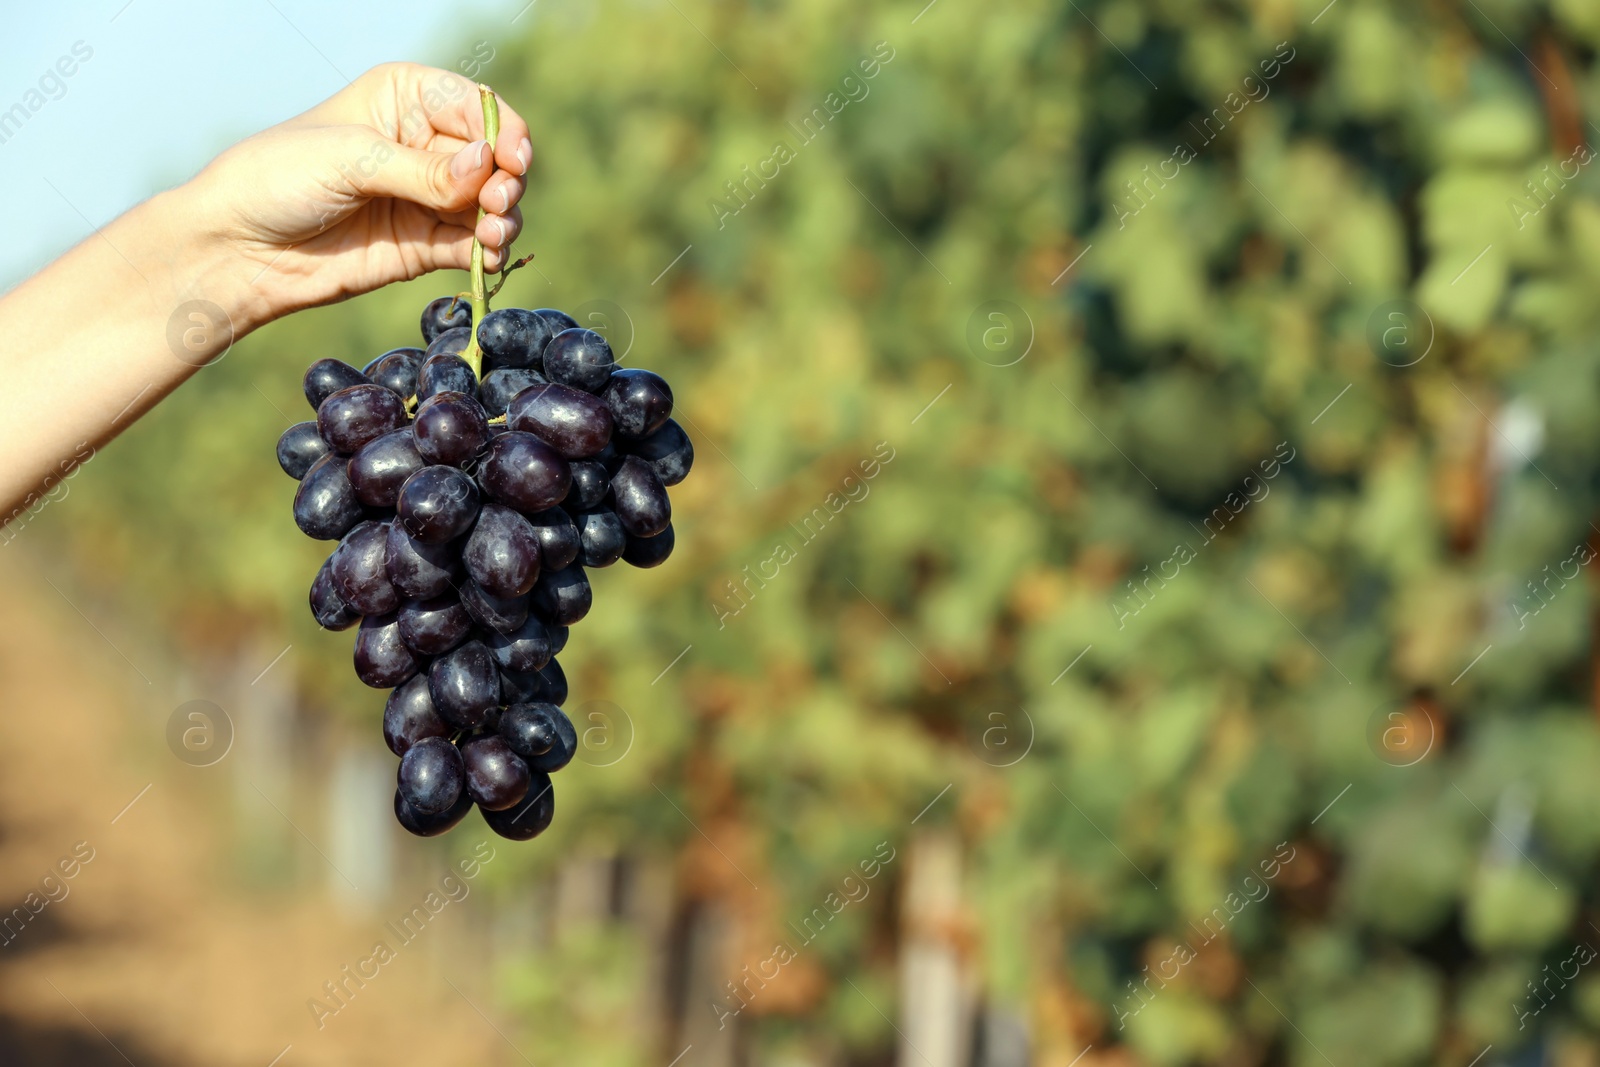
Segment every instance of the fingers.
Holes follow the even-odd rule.
[[[498,270],[507,257],[511,244],[522,231],[522,218],[520,209],[513,208],[509,215],[487,215],[476,223],[475,235],[485,248],[485,267],[490,270]]]
[[[356,190],[361,196],[382,196],[403,199],[445,215],[478,206],[486,184],[494,172],[488,145],[479,139],[452,153],[435,152],[397,145],[391,158],[372,168],[370,174],[351,178],[359,183]]]

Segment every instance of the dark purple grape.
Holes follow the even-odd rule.
[[[460,586],[460,596],[463,606],[475,622],[489,630],[499,633],[508,633],[517,629],[528,617],[530,609],[530,597],[526,595],[512,598],[500,598],[489,593],[469,579]]]
[[[657,566],[666,560],[672,552],[675,542],[673,527],[669,522],[666,528],[657,535],[646,538],[640,538],[629,535],[622,556],[624,561],[636,567],[649,568]]]
[[[327,397],[318,408],[317,422],[319,433],[336,451],[351,454],[370,441],[406,423],[403,400],[389,389],[368,383],[342,389]]]
[[[495,733],[469,740],[461,746],[460,751],[465,770],[468,795],[485,811],[505,810],[521,802],[527,794],[531,778],[529,767],[511,748],[504,738]]]
[[[344,537],[329,559],[331,577],[340,599],[362,615],[380,615],[394,612],[400,605],[400,597],[388,578],[386,566],[389,524],[364,520]]]
[[[626,438],[641,438],[660,428],[670,415],[673,407],[673,394],[666,381],[654,373],[644,369],[626,368],[613,372],[600,394],[613,415],[616,435]]]
[[[428,673],[430,692],[435,707],[442,718],[451,725],[462,729],[480,726],[487,720],[489,711],[499,703],[500,692],[499,677],[489,651],[480,641],[472,640],[433,661]]]
[[[465,774],[460,751],[444,737],[429,737],[416,741],[401,758],[398,774],[398,790],[413,812],[423,815],[432,815],[451,810],[457,803],[465,786]]]
[[[562,625],[556,625],[546,624],[546,630],[549,635],[551,657],[558,655],[566,646],[569,634],[569,627]]]
[[[416,387],[416,395],[420,402],[437,393],[447,391],[474,394],[479,385],[470,365],[457,354],[429,355],[419,370]]]
[[[584,569],[576,564],[558,571],[542,573],[532,592],[533,611],[544,621],[558,625],[570,626],[583,618],[592,606],[592,594]]]
[[[539,384],[546,384],[546,379],[538,372],[531,369],[519,369],[501,368],[486,373],[478,389],[478,397],[489,417],[497,417],[505,414],[512,399],[523,390]]]
[[[545,702],[527,702],[509,706],[502,715],[498,727],[499,732],[514,752],[526,760],[537,759],[560,747],[562,743],[560,722],[567,719],[567,729],[571,729],[570,721],[557,705]]]
[[[409,398],[415,393],[418,374],[424,358],[424,350],[412,347],[405,347],[392,350],[381,356],[363,371],[374,383],[390,389],[403,398]]]
[[[407,602],[399,609],[397,617],[401,636],[408,648],[423,655],[436,656],[449,652],[466,640],[472,629],[472,620],[455,595],[445,595],[425,600]]]
[[[635,537],[652,537],[665,530],[671,519],[671,507],[668,495],[659,477],[648,463],[635,455],[625,458],[613,474],[610,482],[614,510],[619,521],[628,534]]]
[[[538,673],[543,694],[541,699],[558,706],[565,703],[569,694],[569,685],[565,674],[558,661],[553,657]]]
[[[492,439],[477,471],[478,480],[490,497],[530,515],[554,506],[566,496],[571,483],[569,464],[555,449],[533,434],[515,430],[510,430]]]
[[[508,424],[513,429],[534,433],[569,459],[595,455],[609,442],[612,429],[612,413],[599,398],[568,386],[553,383],[532,387],[518,394],[508,409]]]
[[[546,697],[546,686],[542,677],[537,671],[521,672],[501,669],[501,704],[506,705],[543,701]]]
[[[399,522],[390,524],[387,548],[387,575],[397,591],[406,598],[420,600],[436,597],[453,590],[461,573],[458,547],[450,544],[430,544],[419,541],[409,535]]]
[[[485,591],[497,597],[508,598],[520,596],[532,589],[540,571],[539,544],[533,528],[524,517],[513,509],[492,503],[483,505],[476,523],[463,551],[463,559],[468,575]]]
[[[471,331],[465,326],[448,330],[438,335],[425,349],[425,362],[435,356],[444,355],[460,357],[469,345],[471,338]]]
[[[319,626],[332,631],[344,630],[360,621],[361,615],[340,598],[331,577],[331,558],[322,564],[311,586],[309,600],[312,613]]]
[[[306,421],[291,426],[281,435],[276,448],[277,459],[284,472],[297,480],[302,479],[314,464],[333,450],[320,435],[314,421]]]
[[[600,507],[610,490],[610,475],[604,462],[596,459],[572,461],[569,466],[572,478],[571,488],[563,503],[569,511],[574,512]]]
[[[485,316],[477,331],[479,345],[485,356],[486,365],[490,363],[497,368],[540,368],[543,351],[554,333],[551,322],[537,312],[519,308],[507,308],[491,312]]]
[[[346,457],[331,453],[314,464],[302,480],[294,498],[293,513],[296,524],[308,536],[321,540],[337,540],[362,519],[362,508],[346,472]]]
[[[581,558],[584,568],[602,568],[612,565],[620,558],[626,546],[627,535],[615,513],[602,509],[580,512],[573,518],[580,532]]]
[[[341,361],[329,358],[317,361],[308,368],[303,378],[303,391],[313,410],[318,410],[327,397],[343,389],[359,385],[371,384],[368,378],[353,367]]]
[[[358,500],[371,507],[391,508],[396,505],[401,487],[410,476],[426,465],[408,428],[399,428],[374,439],[359,449],[350,459],[347,472]]]
[[[429,737],[448,737],[451,731],[434,709],[426,676],[418,675],[392,691],[386,701],[382,727],[385,740],[391,751],[398,756],[403,756],[407,750],[419,741]]]
[[[354,649],[355,672],[363,683],[374,688],[394,688],[407,681],[419,671],[421,664],[405,646],[400,636],[396,616],[389,614],[364,618],[358,631]]]
[[[441,544],[456,538],[470,529],[478,514],[480,501],[478,489],[469,475],[454,466],[432,465],[415,472],[403,485],[396,505],[400,523],[413,538],[431,544]]]
[[[429,463],[453,466],[462,466],[484,449],[490,439],[484,409],[475,398],[464,393],[446,391],[433,394],[419,404],[412,429],[418,450]]]
[[[560,310],[548,309],[537,309],[535,313],[544,318],[549,322],[552,336],[567,329],[577,328],[579,324],[575,319]]]
[[[502,811],[482,811],[483,820],[493,832],[502,837],[515,841],[530,840],[545,831],[553,820],[555,805],[553,787],[548,774],[530,771],[530,781],[525,800]]]
[[[528,520],[539,542],[542,570],[560,570],[576,560],[581,550],[580,534],[576,524],[568,513],[560,507],[552,507],[528,515]]]
[[[655,471],[663,486],[669,487],[682,482],[691,469],[694,457],[693,447],[688,437],[677,423],[669,418],[658,430],[644,438],[627,444],[627,451],[649,463]]]
[[[550,638],[547,628],[539,619],[530,616],[520,627],[506,634],[490,632],[485,642],[498,667],[505,671],[523,673],[534,672],[544,667],[551,657]]]
[[[408,803],[401,791],[397,788],[394,799],[394,811],[397,820],[404,829],[418,837],[431,837],[443,834],[458,824],[473,807],[472,799],[463,790],[455,805],[444,812],[429,815],[416,812]]]
[[[591,330],[578,328],[562,331],[551,338],[544,351],[543,372],[550,381],[580,389],[587,393],[598,393],[607,383],[616,365],[610,346],[603,336]]]
[[[500,729],[512,749],[522,755],[531,769],[552,774],[565,767],[574,756],[577,746],[577,733],[568,716],[553,702],[538,702],[510,708],[502,715]],[[533,752],[541,743],[549,745],[541,752]],[[523,753],[518,744],[526,744],[529,750]]]
[[[444,296],[435,299],[426,306],[421,316],[421,333],[425,343],[430,343],[438,336],[449,329],[469,327],[472,320],[472,308],[468,300],[458,296]]]

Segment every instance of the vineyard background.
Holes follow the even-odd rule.
[[[666,372],[697,450],[696,472],[674,495],[678,553],[659,571],[595,573],[596,608],[562,657],[586,751],[558,780],[556,825],[534,845],[503,849],[402,987],[486,1063],[781,1065],[1600,1064],[1600,898],[1600,676],[1593,590],[1600,461],[1600,194],[1588,151],[1600,112],[1600,8],[1579,0],[930,3],[541,3],[513,24],[465,25],[426,62],[495,49],[480,74],[526,115],[539,143],[520,251],[538,258],[506,284],[500,303],[564,308],[605,329],[626,363]],[[340,1062],[378,1062],[426,1026],[399,993],[363,990],[324,1035],[304,1003],[483,836],[472,828],[421,844],[389,827],[380,699],[349,674],[349,636],[316,632],[303,593],[327,548],[295,532],[272,442],[304,409],[299,372],[324,355],[359,363],[414,339],[417,310],[460,280],[431,278],[280,322],[247,339],[80,470],[61,498],[3,535],[18,604],[7,631],[57,642],[7,669],[25,678],[64,647],[130,711],[105,759],[186,798],[215,833],[209,892],[243,900],[218,932],[311,908],[336,936],[285,937],[310,981],[260,981],[260,1047],[231,1047],[201,1019],[140,1037],[149,1062]],[[216,702],[237,731],[237,748],[210,768],[182,766],[165,749],[168,714],[190,698]],[[107,719],[62,669],[30,684],[66,726]],[[0,884],[14,898],[77,837],[65,825]],[[102,931],[32,958],[64,967],[108,951]],[[38,1013],[81,1024],[33,995],[9,998],[10,1040]],[[192,987],[222,960],[150,951]],[[31,743],[14,708],[12,764]]]

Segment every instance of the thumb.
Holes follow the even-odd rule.
[[[365,196],[379,196],[403,199],[443,213],[458,212],[477,205],[481,189],[494,170],[493,156],[486,141],[477,140],[452,153],[435,152],[394,144],[392,157],[378,165],[370,176],[365,176],[360,192]]]

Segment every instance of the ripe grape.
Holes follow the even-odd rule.
[[[397,788],[394,799],[394,810],[398,823],[409,832],[420,837],[430,837],[442,834],[456,826],[474,806],[470,797],[463,790],[455,805],[444,812],[429,815],[416,812],[408,803],[401,791]]]
[[[319,433],[337,451],[350,455],[368,442],[405,422],[404,402],[391,390],[370,383],[347,387],[329,395],[318,408],[317,422]]]
[[[419,403],[412,429],[418,451],[428,463],[461,466],[481,452],[490,439],[484,409],[473,397],[461,392],[445,391],[433,393]]]
[[[303,390],[307,400],[314,411],[319,409],[325,399],[339,390],[357,385],[370,384],[370,380],[355,368],[341,361],[329,358],[317,361],[308,368],[303,378]]]
[[[484,812],[504,810],[522,802],[532,781],[529,766],[514,752],[504,738],[496,734],[487,734],[468,741],[461,746],[460,751],[465,770],[467,792]]]
[[[341,537],[362,518],[362,509],[346,471],[346,457],[331,453],[314,464],[302,480],[294,498],[293,512],[296,523],[306,535],[319,540],[335,540]]]
[[[475,582],[469,579],[460,586],[460,595],[463,606],[476,623],[494,632],[507,633],[514,631],[527,619],[530,609],[530,597],[526,595],[510,598],[500,598],[485,591]]]
[[[462,571],[459,552],[455,546],[448,544],[429,544],[413,538],[398,521],[391,524],[388,535],[386,571],[391,582],[404,597],[420,600],[439,596],[455,588]]]
[[[534,531],[539,543],[542,569],[549,571],[559,570],[571,564],[578,556],[581,550],[581,538],[579,530],[567,511],[559,507],[552,507],[528,515],[528,520]]]
[[[550,325],[552,336],[567,329],[577,328],[579,325],[575,319],[563,312],[555,309],[537,309],[535,313],[544,318]]]
[[[359,502],[372,507],[391,508],[396,505],[401,487],[410,476],[426,465],[409,428],[394,429],[366,443],[350,458],[347,473]]]
[[[421,319],[421,333],[425,342],[430,343],[441,334],[451,329],[469,327],[472,320],[472,308],[470,302],[457,296],[444,296],[431,301],[423,311]]]
[[[460,356],[468,347],[472,336],[469,327],[460,327],[448,330],[440,334],[430,342],[425,350],[425,357],[430,358],[440,355]]]
[[[573,486],[564,504],[575,511],[599,507],[610,492],[610,475],[603,461],[596,460],[576,460],[569,464]]]
[[[436,465],[425,467],[410,476],[402,486],[396,506],[400,522],[408,533],[417,540],[432,544],[439,544],[454,539],[470,529],[479,512],[480,498],[476,485],[466,473],[454,467]]]
[[[660,479],[650,465],[636,456],[629,456],[623,460],[611,477],[611,490],[617,519],[628,534],[637,537],[651,537],[663,531],[671,520],[670,500]]]
[[[491,711],[499,702],[499,677],[489,651],[480,641],[471,640],[435,660],[428,669],[429,688],[435,708],[447,723],[462,729],[483,725]]]
[[[530,387],[516,396],[508,409],[508,424],[512,429],[530,432],[550,444],[564,457],[572,459],[595,455],[610,441],[613,421],[610,409],[596,397],[566,385],[551,383]]]
[[[532,369],[512,368],[499,368],[486,373],[478,389],[478,397],[488,415],[493,418],[505,415],[512,399],[523,390],[539,384],[545,384],[546,380],[540,372]]]
[[[331,579],[331,559],[324,561],[310,589],[310,605],[313,616],[319,625],[326,629],[336,631],[347,629],[360,621],[361,616],[340,598]]]
[[[514,752],[525,759],[534,759],[545,755],[560,744],[558,721],[566,716],[555,704],[543,702],[527,702],[508,707],[501,717],[498,729]]]
[[[552,382],[570,386],[588,393],[598,393],[606,384],[616,366],[612,350],[604,337],[593,331],[579,328],[562,331],[551,338],[544,351],[543,370],[546,377]]]
[[[633,566],[643,568],[656,567],[668,558],[674,548],[675,536],[670,521],[665,529],[655,536],[644,538],[628,535],[627,543],[622,555],[623,560]]]
[[[383,732],[387,746],[399,757],[419,741],[429,737],[448,737],[451,731],[434,709],[426,676],[418,675],[392,691],[385,705],[383,720]]]
[[[669,418],[655,431],[646,437],[629,444],[628,451],[648,463],[654,470],[663,486],[668,487],[678,484],[686,477],[692,466],[694,455],[693,447],[688,437],[677,423]]]
[[[530,770],[530,781],[525,798],[521,803],[501,811],[482,810],[485,823],[499,836],[516,841],[531,840],[548,828],[554,817],[554,799],[553,786],[547,773]]]
[[[416,395],[419,401],[425,400],[436,393],[449,391],[471,395],[476,392],[478,384],[470,365],[457,354],[428,355],[419,369],[416,390]]]
[[[606,509],[579,512],[575,517],[580,533],[583,567],[602,568],[612,565],[621,557],[626,545],[627,534],[616,514]]]
[[[522,625],[507,633],[490,633],[485,641],[497,665],[504,670],[526,673],[538,671],[547,664],[552,654],[550,636],[546,627],[538,618],[530,616]]]
[[[560,625],[569,626],[581,620],[588,612],[592,603],[592,593],[583,566],[573,565],[558,571],[542,573],[532,590],[532,603],[534,611],[545,621]]]
[[[462,552],[467,572],[484,591],[501,598],[513,598],[530,592],[540,572],[539,544],[533,528],[520,513],[498,504],[487,504],[482,507],[476,524]]]
[[[278,442],[276,453],[279,464],[286,474],[297,480],[301,479],[317,461],[331,452],[331,448],[318,432],[314,420],[295,424],[284,431]]]
[[[406,682],[419,671],[421,665],[401,639],[395,614],[367,616],[363,619],[357,633],[353,656],[356,674],[363,683],[374,688],[391,688]]]
[[[390,389],[403,398],[408,398],[415,393],[418,374],[425,355],[422,349],[407,347],[392,350],[376,359],[362,371],[374,383]]]
[[[428,737],[417,741],[402,755],[398,775],[398,790],[413,812],[425,815],[433,815],[449,810],[457,803],[465,784],[465,772],[460,751],[444,737]]]
[[[330,571],[334,586],[341,600],[362,615],[380,615],[395,611],[400,605],[399,595],[388,578],[386,567],[389,524],[364,520],[346,535],[329,559]]]
[[[664,379],[648,370],[627,367],[612,373],[599,394],[613,414],[616,435],[626,438],[637,438],[647,436],[660,428],[671,414],[673,406],[673,393]]]
[[[444,595],[434,598],[406,602],[398,611],[397,619],[402,640],[414,652],[430,656],[438,656],[450,651],[466,640],[472,629],[472,620],[458,598],[452,595]]]
[[[530,515],[553,507],[566,497],[572,483],[571,471],[567,462],[555,449],[533,434],[515,430],[510,430],[491,441],[478,467],[478,481],[490,497]]]
[[[545,347],[554,333],[551,322],[540,313],[518,308],[507,308],[488,313],[478,327],[477,337],[485,358],[485,363],[496,368],[540,368]]]
[[[565,703],[569,694],[569,685],[564,671],[557,660],[552,656],[551,661],[537,672],[540,680],[541,690],[544,695],[541,699],[558,706]]]

